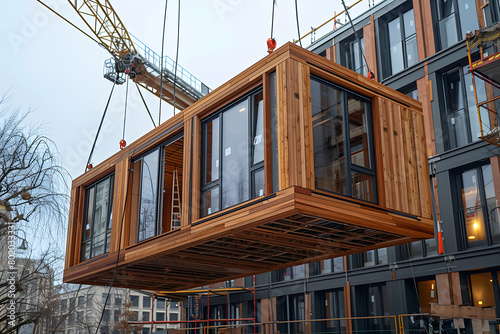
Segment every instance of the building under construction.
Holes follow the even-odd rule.
[[[500,306],[500,222],[498,214],[500,195],[500,151],[495,144],[498,126],[495,97],[499,95],[495,57],[498,50],[495,29],[474,33],[500,21],[500,1],[446,0],[386,0],[372,7],[365,13],[313,42],[308,51],[289,42],[110,158],[73,181],[64,281],[152,290],[165,297],[181,300],[183,331],[268,333],[415,332],[499,333]],[[375,80],[365,77],[371,71]],[[474,63],[479,70],[468,70]]]

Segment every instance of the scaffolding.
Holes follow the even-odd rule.
[[[500,52],[489,55],[484,53],[486,43],[492,43],[500,49],[500,23],[495,25],[481,30],[477,30],[474,34],[468,34],[466,39],[470,72],[472,75],[472,81],[480,129],[480,139],[497,146],[500,146],[500,131],[498,123],[498,116],[493,102],[500,99],[500,94],[495,97],[491,96],[483,101],[478,101],[478,90],[476,84],[476,78],[480,79],[490,84],[495,88],[500,89]],[[486,110],[489,116],[494,115],[494,121],[487,132],[482,125],[488,124],[482,118],[481,113],[482,109]],[[478,46],[479,48],[480,59],[473,62],[471,55]]]
[[[256,325],[256,305],[255,280],[252,287],[239,287],[211,288],[208,286],[205,288],[185,290],[154,292],[151,307],[151,320],[147,321],[129,321],[128,324],[137,324],[145,326],[149,326],[152,332],[156,325],[170,324],[181,325],[179,332],[187,332],[195,334],[204,333],[208,327],[219,326],[224,326],[229,327],[235,325],[240,325],[244,322]],[[174,321],[170,320],[160,321],[154,320],[154,316],[155,298],[165,298],[171,301],[178,301],[187,302],[187,319]],[[229,318],[231,304],[230,293],[240,293],[246,291],[252,293],[253,297],[253,317],[247,318]],[[226,318],[210,318],[210,296],[226,296]],[[206,312],[205,317],[202,311],[206,306]]]

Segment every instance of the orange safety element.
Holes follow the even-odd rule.
[[[276,47],[277,44],[275,39],[273,38],[269,38],[267,41],[268,51],[267,51],[270,55],[273,52]]]
[[[119,143],[120,145],[120,149],[124,149],[126,146],[126,142],[123,138],[122,141],[121,139]]]

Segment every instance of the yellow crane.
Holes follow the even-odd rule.
[[[118,84],[124,83],[127,75],[136,83],[178,109],[182,110],[208,93],[210,89],[193,75],[167,56],[162,57],[156,53],[127,31],[123,23],[108,0],[82,0],[80,5],[77,0],[67,0],[96,38],[94,38],[72,23],[41,0],[37,1],[104,48],[113,56],[104,63],[104,77],[109,80]],[[174,86],[175,88],[175,100],[174,97]]]

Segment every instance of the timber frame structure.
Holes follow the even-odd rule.
[[[421,103],[295,45],[288,43],[97,166],[73,181],[64,276],[64,282],[103,285],[152,290],[174,290],[191,288],[310,262],[434,237],[434,229],[423,117]],[[366,98],[369,102],[372,132],[374,199],[369,201],[322,190],[317,186],[311,104],[311,76]],[[207,151],[203,143],[205,121],[244,96],[256,91],[262,92],[264,127],[263,190],[252,198],[216,212],[202,212],[203,158]],[[168,189],[172,168],[179,168],[182,207],[180,228],[169,229],[168,214],[158,215],[155,235],[141,239],[138,235],[141,224],[139,217],[141,178],[138,172],[145,155],[158,147],[163,147],[165,154],[162,165],[164,176],[163,190]],[[109,216],[107,244],[99,255],[82,258],[85,229],[88,191],[108,175],[113,175],[110,202],[113,214]],[[276,110],[274,133],[271,112],[273,102]],[[160,195],[158,202],[168,207],[169,200]],[[354,188],[355,180],[346,183]]]

